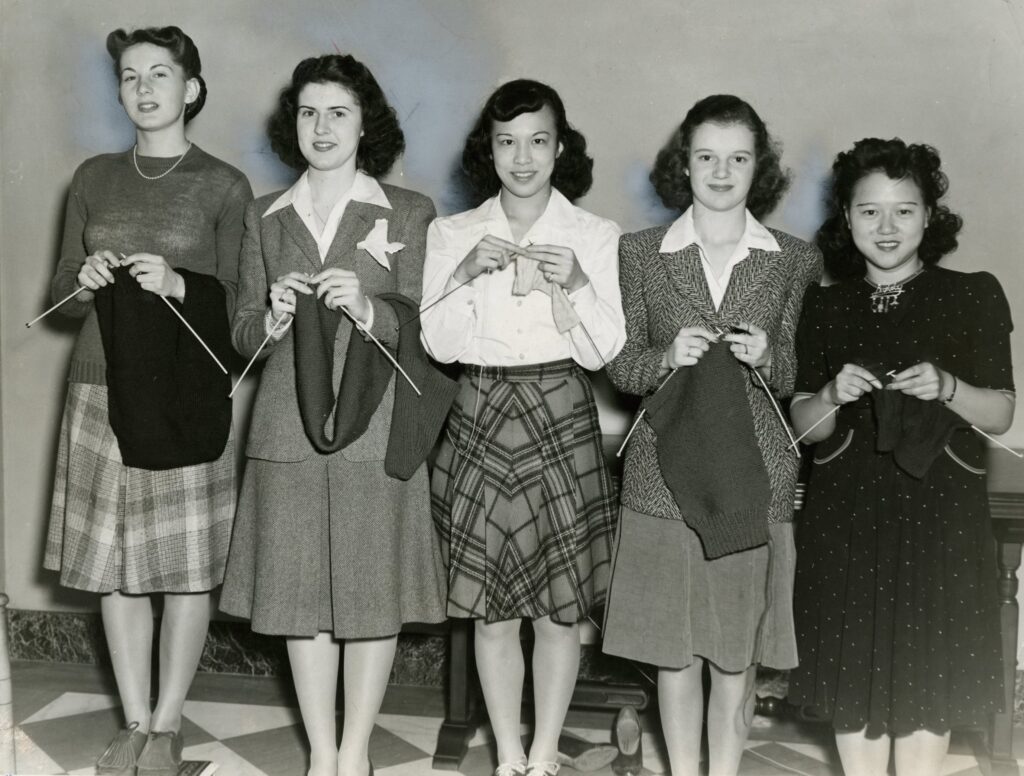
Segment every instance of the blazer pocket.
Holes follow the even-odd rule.
[[[823,450],[817,449],[814,457],[812,460],[814,464],[819,465],[828,463],[841,455],[849,446],[852,442],[854,434],[854,429],[849,429],[843,441],[834,448],[830,449],[827,448]]]
[[[954,452],[948,443],[944,448],[945,453],[947,454],[952,461],[970,473],[981,476],[986,475],[986,469],[973,466],[967,463]]]

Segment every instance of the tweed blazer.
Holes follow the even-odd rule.
[[[820,281],[823,258],[816,247],[785,233],[770,229],[781,250],[777,252],[753,248],[748,257],[736,265],[720,307],[716,311],[709,292],[696,245],[671,253],[659,252],[668,226],[623,235],[619,245],[620,279],[627,334],[627,344],[606,369],[611,380],[623,392],[647,396],[660,385],[662,356],[682,326],[727,327],[745,320],[766,330],[773,358],[769,388],[778,399],[792,395],[796,374],[795,333],[806,286]],[[773,491],[768,522],[791,521],[799,459],[789,447],[789,438],[759,380],[750,372],[745,387],[754,423],[755,433]],[[622,489],[622,504],[639,512],[671,519],[683,519],[659,469],[655,433],[646,421],[639,422],[627,450]]]
[[[426,229],[437,213],[430,199],[415,192],[381,183],[392,209],[357,201],[349,201],[328,254],[322,263],[315,241],[291,204],[264,216],[282,192],[273,193],[255,200],[247,209],[239,272],[238,300],[232,324],[232,342],[242,356],[252,357],[266,337],[264,320],[269,307],[269,286],[275,279],[291,271],[313,274],[334,266],[355,271],[374,309],[372,334],[391,349],[397,346],[397,320],[391,305],[373,298],[380,293],[395,292],[417,301],[421,298]],[[304,432],[296,393],[294,339],[290,328],[279,341],[268,341],[259,355],[266,360],[255,401],[246,451],[247,457],[282,462],[304,461],[316,452]],[[393,378],[365,433],[340,452],[349,461],[385,460],[394,396]],[[355,248],[373,228],[377,219],[387,219],[387,241],[403,243],[405,247],[389,256],[391,271],[382,267],[366,250]],[[348,343],[354,329],[347,317],[339,327],[335,348],[335,385],[339,380]]]

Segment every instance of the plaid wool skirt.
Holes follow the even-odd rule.
[[[549,616],[556,622],[574,623],[586,617],[593,606],[603,600],[608,581],[615,516],[615,493],[603,459],[597,414],[589,379],[575,363],[569,360],[521,367],[483,367],[468,365],[460,381],[461,389],[452,409],[432,477],[432,513],[441,537],[442,556],[448,571],[448,616],[498,620]]]
[[[233,439],[230,435],[223,454],[213,462],[167,470],[153,471],[123,465],[117,440],[109,424],[106,386],[70,383],[62,421],[44,566],[59,572],[62,586],[102,593],[117,591],[129,594],[161,592],[183,593],[208,591],[222,583],[235,505]]]

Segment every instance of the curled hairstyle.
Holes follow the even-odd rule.
[[[491,149],[491,133],[495,122],[508,122],[522,114],[539,111],[546,105],[553,111],[556,121],[556,139],[563,149],[556,159],[550,183],[571,202],[585,195],[592,185],[593,159],[587,154],[585,137],[568,123],[563,102],[557,92],[548,85],[528,79],[518,79],[503,84],[489,97],[466,141],[462,157],[462,168],[477,197],[482,200],[494,195],[501,189],[501,183],[495,170]]]
[[[690,179],[687,173],[693,135],[699,125],[709,123],[724,126],[738,124],[747,127],[754,136],[755,169],[752,183],[745,205],[758,220],[773,210],[789,186],[789,173],[781,168],[781,151],[777,142],[772,139],[764,122],[746,101],[731,95],[713,95],[696,102],[687,113],[683,121],[658,154],[649,179],[666,207],[684,211],[692,204],[693,197]]]
[[[827,217],[814,238],[822,251],[828,272],[836,280],[865,275],[865,260],[854,244],[847,216],[856,184],[870,173],[881,172],[894,181],[909,178],[915,183],[930,214],[917,255],[925,265],[932,264],[958,247],[957,235],[962,226],[962,218],[938,202],[948,190],[948,178],[941,170],[941,161],[937,150],[925,144],[907,144],[899,138],[889,140],[866,138],[855,143],[852,149],[838,154],[832,166],[832,176],[827,199]]]
[[[308,165],[299,147],[296,125],[299,95],[307,84],[336,84],[351,93],[361,108],[363,136],[359,142],[356,158],[357,167],[372,177],[380,177],[387,173],[405,148],[404,136],[394,110],[388,102],[380,86],[368,68],[350,55],[331,54],[302,60],[293,71],[291,83],[280,92],[277,108],[268,121],[267,130],[272,149],[284,163],[297,170],[304,170]]]
[[[113,60],[115,75],[120,79],[121,72],[120,59],[126,49],[138,44],[147,43],[166,49],[176,64],[182,68],[186,80],[197,79],[200,88],[198,97],[192,102],[185,105],[184,120],[186,124],[199,113],[205,103],[207,95],[207,86],[201,75],[201,62],[198,50],[193,40],[177,26],[139,28],[128,33],[123,29],[117,29],[110,33],[106,40],[106,48]]]

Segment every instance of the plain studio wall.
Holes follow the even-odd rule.
[[[23,324],[48,306],[48,284],[55,264],[66,188],[76,165],[91,155],[130,148],[134,135],[118,101],[104,36],[115,27],[177,24],[194,37],[202,55],[210,99],[189,130],[193,141],[248,173],[257,195],[286,186],[294,179],[270,151],[263,129],[278,92],[301,57],[348,51],[371,66],[397,110],[407,137],[407,152],[388,180],[432,195],[442,213],[463,207],[452,177],[466,133],[486,95],[503,80],[526,76],[549,82],[563,94],[571,120],[586,136],[596,161],[594,189],[581,204],[631,230],[670,220],[646,181],[655,154],[692,102],[710,93],[736,93],[753,103],[785,146],[784,162],[795,171],[794,185],[768,223],[809,239],[820,221],[822,184],[835,153],[863,136],[900,137],[938,147],[951,181],[950,205],[966,218],[960,249],[944,263],[957,270],[988,270],[1000,277],[1019,325],[1024,325],[1024,270],[1020,267],[1024,158],[1019,150],[1024,116],[1024,13],[1020,0],[860,0],[856,3],[824,3],[819,0],[635,0],[628,2],[525,0],[503,4],[450,0],[345,0],[280,3],[261,0],[200,0],[128,4],[106,0],[0,0],[2,207],[0,211],[0,368],[2,372],[2,504],[5,589],[18,609],[67,609],[95,601],[59,589],[55,575],[40,570],[67,361],[77,327],[55,316],[27,331]],[[606,433],[623,434],[629,416],[611,392],[603,391],[602,422]],[[1024,334],[1013,341],[1018,383],[1024,382]],[[1024,448],[1023,411],[1004,441]],[[236,408],[243,420],[254,384],[250,380]]]

